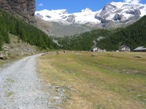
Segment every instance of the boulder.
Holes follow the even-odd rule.
[[[7,60],[7,56],[3,55],[5,54],[0,54],[0,60]]]

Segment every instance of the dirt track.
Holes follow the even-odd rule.
[[[23,59],[12,64],[1,70],[0,71],[0,109],[51,109],[61,109],[57,105],[62,102],[62,99],[63,93],[60,89],[60,93],[59,91],[55,92],[56,88],[55,90],[56,87],[49,84],[49,85],[44,83],[39,79],[37,74],[35,70],[36,70],[36,63],[35,58],[38,56],[34,55],[36,56],[30,56]]]

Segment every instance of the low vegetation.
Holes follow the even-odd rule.
[[[111,53],[109,52],[101,53],[79,52],[52,52],[38,58],[38,64],[40,75],[46,82],[63,87],[64,87],[65,91],[68,96],[64,101],[64,104],[61,106],[66,109],[146,109],[146,66],[145,68],[146,62],[146,57],[145,53]]]

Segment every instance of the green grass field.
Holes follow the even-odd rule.
[[[41,76],[45,81],[54,85],[61,86],[65,88],[66,86],[66,94],[70,96],[62,105],[63,108],[68,109],[146,109],[146,53],[116,53],[108,52],[102,53],[80,52],[69,52],[64,53],[60,51],[56,53],[55,52],[49,53],[45,55],[38,58],[38,63],[39,71]]]

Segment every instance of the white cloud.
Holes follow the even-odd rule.
[[[140,0],[123,0],[127,3],[137,4],[140,3]]]
[[[43,3],[40,3],[39,6],[43,6]]]

